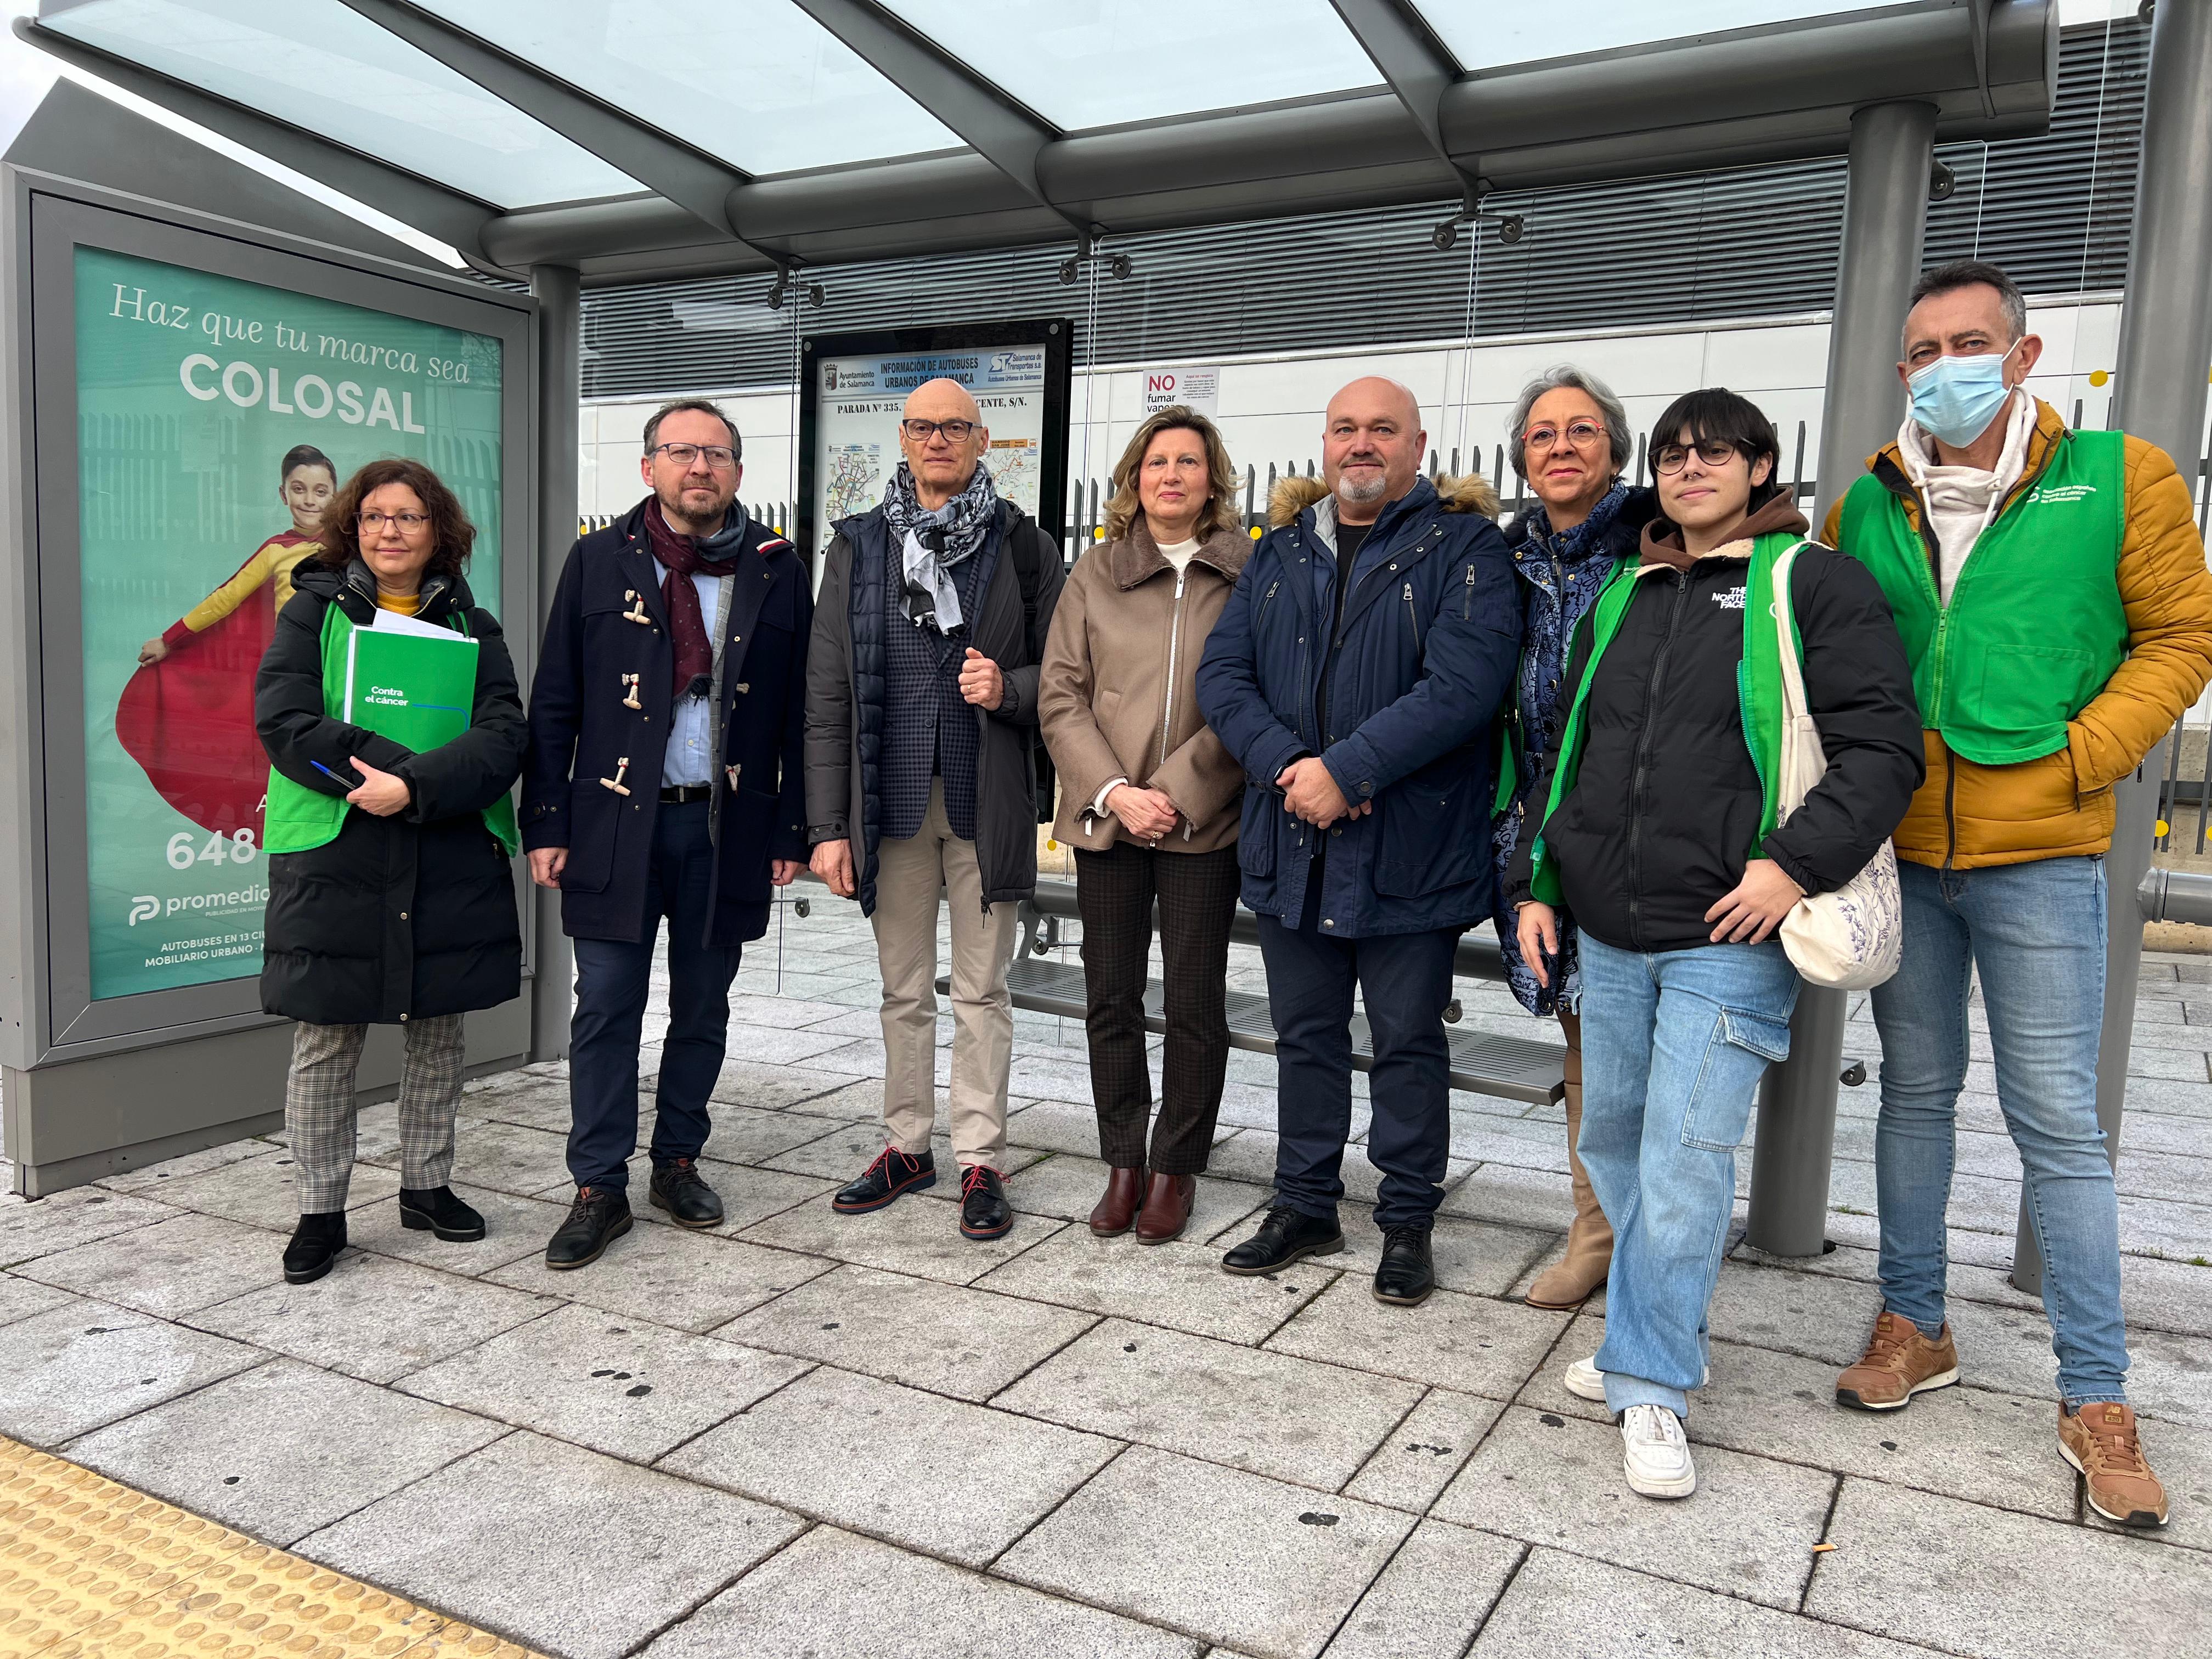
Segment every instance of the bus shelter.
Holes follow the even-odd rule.
[[[1128,233],[1423,202],[1446,204],[1435,240],[1519,232],[1486,204],[1496,192],[1843,154],[1850,159],[1817,473],[1823,511],[1895,424],[1894,343],[1922,252],[1938,142],[2033,135],[2048,125],[2057,94],[2059,19],[2056,0],[1710,0],[1699,6],[1595,0],[1571,12],[1436,0],[1224,0],[1178,20],[1178,52],[1164,52],[1138,8],[1029,0],[736,0],[659,19],[609,0],[45,0],[21,39],[446,243],[483,275],[528,285],[526,372],[505,382],[530,437],[508,591],[525,616],[547,599],[576,520],[580,291],[647,279],[774,270],[772,304],[804,295],[813,272],[846,260],[1064,245],[1070,282],[1111,264]],[[213,1030],[161,1018],[82,1043],[57,1024],[52,963],[59,919],[35,899],[76,849],[52,845],[39,812],[55,736],[35,728],[36,690],[70,665],[20,636],[11,659],[10,871],[22,896],[5,1041],[11,1140],[36,1191],[245,1132],[224,1055],[266,1069],[250,1007],[228,1008]],[[2113,420],[2185,459],[2200,454],[2212,330],[2212,9],[2197,0],[2157,0]],[[1845,1008],[1842,994],[1808,991],[1798,1005],[1792,1057],[1765,1085],[1755,1161],[1751,1242],[1784,1255],[1820,1249]],[[60,177],[162,204],[160,145],[81,94],[51,107],[34,157],[15,154],[15,468],[30,477],[27,204]],[[471,1063],[556,1058],[566,1045],[568,966],[554,906],[538,898],[526,1011]],[[145,1076],[149,1060],[178,1076],[161,1121],[118,1121],[108,1144],[42,1159],[37,1142],[74,1103]],[[2142,914],[2113,905],[2099,1105],[2116,1154]],[[2193,898],[2184,878],[2147,884],[2159,755],[2121,793],[2111,885],[2179,917]],[[248,183],[229,216],[309,244],[404,257]],[[9,522],[15,613],[34,614],[40,526],[27,506]],[[169,195],[217,214],[177,179]],[[2039,1277],[2024,1229],[2021,1282]]]

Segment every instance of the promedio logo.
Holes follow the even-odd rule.
[[[135,896],[131,901],[128,918],[128,925],[134,927],[141,921],[156,919],[161,915],[161,906],[157,896]]]

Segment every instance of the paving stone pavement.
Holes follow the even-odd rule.
[[[1273,1157],[1271,1060],[1232,1055],[1230,1098],[1189,1235],[1158,1249],[1092,1238],[1081,1221],[1101,1180],[1080,1026],[1025,1013],[1018,1021],[1007,1182],[1017,1227],[985,1247],[957,1237],[951,1182],[868,1218],[837,1217],[826,1195],[874,1150],[881,1058],[869,933],[850,908],[819,897],[747,955],[706,1164],[730,1218],[690,1233],[652,1211],[592,1268],[551,1274],[540,1258],[564,1193],[565,1068],[538,1066],[468,1085],[455,1177],[491,1226],[480,1244],[447,1244],[398,1227],[391,1109],[364,1112],[346,1256],[318,1285],[283,1286],[276,1260],[294,1206],[283,1136],[210,1149],[37,1203],[0,1198],[0,1431],[560,1659],[994,1655],[1277,1659],[1755,1653],[1795,1659],[2202,1653],[2212,1571],[2212,1014],[2202,958],[2148,957],[2119,1179],[2135,1392],[2175,1514],[2163,1534],[2124,1534],[2091,1517],[2054,1447],[2051,1358],[2039,1304],[2006,1282],[2020,1183],[1981,1041],[1963,1103],[1950,1289],[1966,1381],[1893,1418],[1840,1413],[1829,1391],[1876,1309],[1872,1207],[1875,1085],[1844,1091],[1826,1255],[1785,1262],[1733,1243],[1713,1309],[1713,1380],[1692,1407],[1702,1490],[1669,1506],[1626,1492],[1615,1433],[1559,1376],[1602,1338],[1603,1297],[1574,1315],[1528,1310],[1516,1294],[1557,1250],[1568,1206],[1559,1109],[1458,1094],[1438,1261],[1447,1290],[1410,1312],[1371,1300],[1373,1173],[1355,1147],[1346,1169],[1347,1250],[1264,1279],[1230,1279],[1214,1263],[1265,1207]],[[1470,1022],[1530,1032],[1499,987],[1462,983]],[[1860,1005],[1846,1046],[1878,1073],[1880,1044]],[[1257,987],[1256,954],[1237,946],[1231,971]]]

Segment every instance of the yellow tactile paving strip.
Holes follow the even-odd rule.
[[[0,1659],[540,1659],[526,1650],[282,1551],[0,1436]]]

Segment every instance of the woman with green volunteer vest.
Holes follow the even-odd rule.
[[[264,1009],[299,1020],[285,1103],[301,1216],[283,1258],[286,1280],[306,1284],[325,1274],[346,1244],[345,1206],[356,1146],[355,1073],[368,1024],[400,1024],[406,1049],[398,1099],[402,1225],[455,1241],[483,1238],[483,1219],[448,1187],[464,1056],[463,1015],[520,995],[520,934],[510,863],[519,842],[509,793],[520,774],[526,731],[514,672],[497,622],[475,603],[462,574],[476,533],[458,499],[425,465],[388,458],[363,466],[336,495],[323,520],[323,549],[299,569],[256,680],[256,726],[271,763],[265,822],[270,868],[262,988]],[[382,686],[348,704],[356,629],[422,635],[423,626],[453,632],[459,665],[431,651],[420,684]],[[404,699],[406,718],[467,717],[460,733],[418,752],[371,726],[397,724],[380,706]]]
[[[1584,1099],[1580,1153],[1614,1237],[1603,1346],[1566,1368],[1568,1391],[1607,1404],[1620,1423],[1627,1484],[1654,1498],[1689,1496],[1696,1480],[1681,1423],[1707,1366],[1706,1317],[1734,1203],[1735,1155],[1765,1068],[1786,1056],[1799,980],[1773,931],[1803,896],[1838,888],[1865,867],[1900,818],[1924,770],[1910,666],[1879,586],[1863,566],[1806,538],[1808,523],[1775,480],[1774,428],[1755,404],[1721,388],[1678,398],[1651,430],[1659,510],[1578,632],[1565,684],[1572,692],[1564,730],[1530,798],[1529,822],[1507,878],[1522,954],[1540,977],[1556,972],[1560,906],[1580,930]],[[1810,705],[1828,761],[1826,775],[1784,823],[1777,797],[1784,722],[1776,606],[1787,603]],[[1775,590],[1776,562],[1796,548],[1786,596]]]

